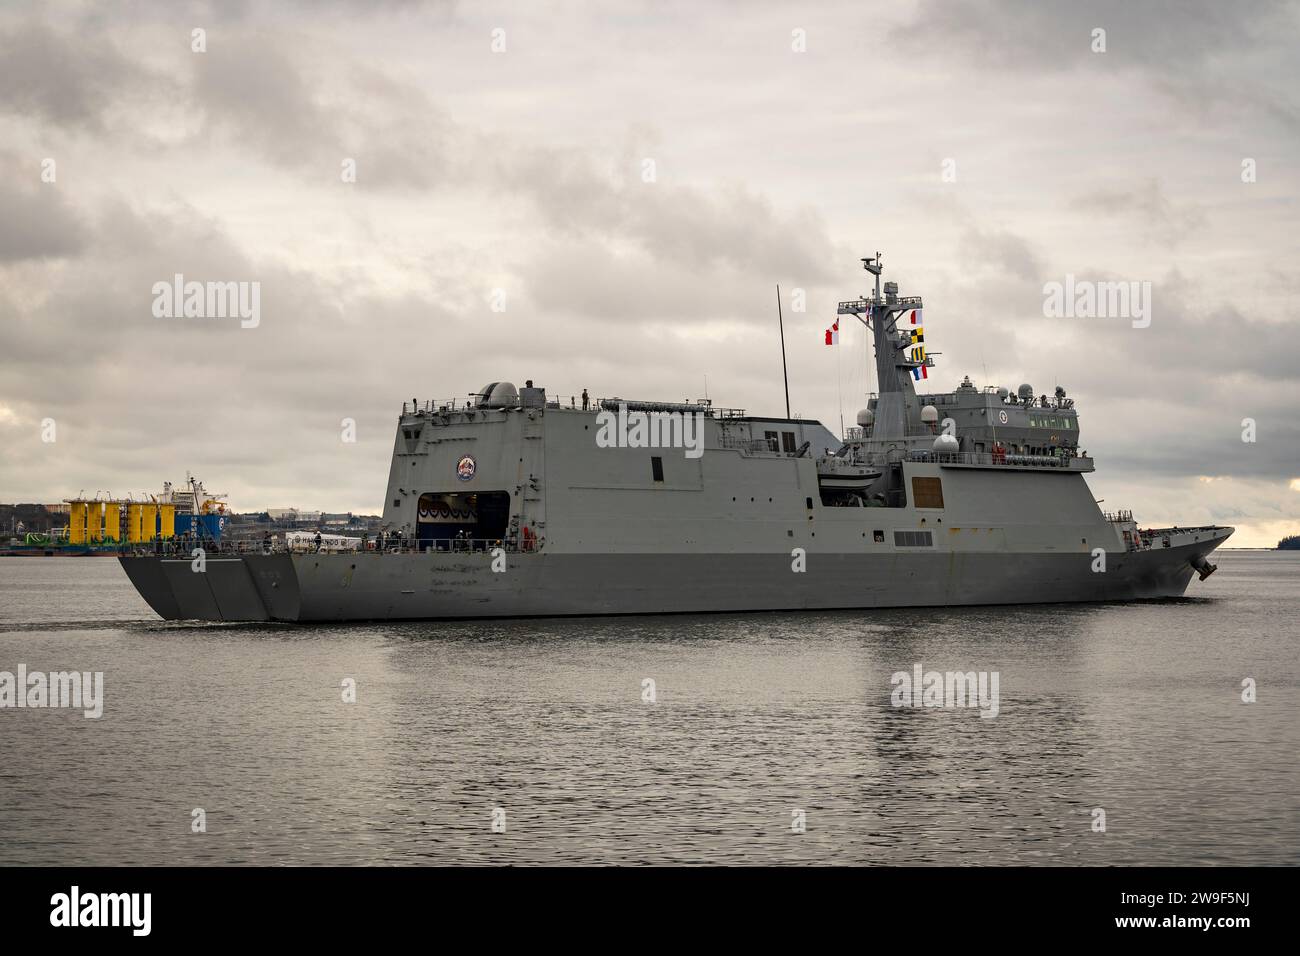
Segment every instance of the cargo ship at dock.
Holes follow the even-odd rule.
[[[187,475],[186,484],[178,488],[164,481],[162,493],[121,497],[100,493],[65,499],[61,505],[45,506],[46,510],[67,514],[67,524],[40,532],[15,531],[7,546],[0,547],[0,554],[7,556],[91,556],[117,557],[124,551],[185,539],[211,544],[220,542],[228,517],[223,495],[212,495],[191,475]]]
[[[839,304],[838,315],[860,322],[872,337],[879,393],[841,438],[813,419],[755,415],[710,403],[551,398],[542,386],[492,382],[465,400],[410,402],[398,418],[383,511],[384,534],[373,542],[289,547],[269,542],[134,546],[120,557],[127,575],[154,611],[167,620],[314,622],[529,616],[732,612],[1114,601],[1175,597],[1216,570],[1208,557],[1234,530],[1220,525],[1142,529],[1128,512],[1103,513],[1085,481],[1096,465],[1079,444],[1078,411],[1063,389],[1036,398],[1032,388],[978,388],[967,378],[950,392],[919,393],[935,358],[923,349],[922,300],[884,282],[879,256],[862,261],[875,280],[874,292]]]

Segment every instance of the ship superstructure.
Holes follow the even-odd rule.
[[[1212,526],[1141,531],[1129,514],[1103,514],[1085,482],[1094,462],[1079,446],[1078,412],[1063,390],[1035,397],[1033,388],[979,389],[966,378],[952,393],[918,392],[914,383],[928,382],[935,355],[924,350],[920,297],[901,297],[892,281],[882,285],[880,256],[862,261],[877,281],[873,293],[839,304],[839,314],[856,317],[872,334],[879,391],[842,439],[814,420],[754,415],[710,403],[550,397],[540,385],[492,382],[467,399],[411,401],[399,415],[384,505],[384,535],[358,549],[287,550],[220,546],[201,563],[190,553],[124,555],[122,564],[146,600],[164,618],[307,621],[809,609],[1127,600],[1182,595],[1193,575],[1213,572],[1208,556],[1233,530]]]

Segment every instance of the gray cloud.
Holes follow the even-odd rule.
[[[1176,244],[1187,238],[1192,231],[1205,225],[1207,218],[1205,211],[1194,203],[1176,203],[1166,197],[1157,179],[1150,179],[1143,185],[1130,190],[1102,190],[1076,198],[1072,203],[1078,209],[1135,219],[1152,238],[1170,245]]]
[[[987,230],[974,227],[968,229],[962,240],[967,254],[964,260],[969,269],[995,269],[1014,277],[1026,280],[1036,280],[1043,275],[1044,269],[1040,257],[1025,238],[1004,230]]]
[[[55,183],[42,182],[40,163],[30,160],[24,168],[22,159],[12,154],[0,154],[0,224],[0,262],[50,258],[64,258],[78,254],[86,244],[86,232],[84,224],[57,184],[57,166]]]
[[[1049,75],[1076,70],[1102,84],[1118,70],[1144,76],[1149,90],[1177,103],[1189,114],[1204,119],[1234,111],[1264,116],[1293,130],[1300,129],[1300,107],[1293,84],[1278,83],[1276,60],[1292,58],[1298,16],[1296,4],[1283,0],[1262,0],[1246,7],[1209,0],[1134,3],[1129,0],[1094,0],[1085,4],[1062,0],[922,0],[911,18],[891,29],[891,40],[918,53],[942,49],[961,56],[983,71]],[[1094,53],[1092,31],[1099,28],[1106,30],[1106,52]],[[1061,103],[1062,112],[1068,114],[1073,104]]]
[[[893,31],[899,42],[927,42],[965,52],[990,67],[1056,70],[1067,68],[1092,58],[1092,29],[1106,29],[1107,55],[1128,66],[1170,74],[1189,73],[1208,62],[1237,51],[1253,49],[1268,39],[1272,30],[1294,26],[1295,7],[1284,0],[1265,0],[1251,5],[1246,16],[1240,8],[1210,0],[1135,3],[1124,0],[1094,0],[1085,4],[1061,0],[922,0],[910,20]]]
[[[151,79],[148,73],[104,37],[89,38],[60,32],[38,19],[25,19],[0,28],[0,111],[30,116],[58,127],[72,127],[95,131],[103,129],[106,114],[116,98],[129,92],[142,90]]]

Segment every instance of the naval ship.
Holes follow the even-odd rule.
[[[705,401],[671,402],[549,397],[544,387],[495,381],[463,400],[404,403],[397,425],[383,512],[384,534],[360,547],[172,546],[122,555],[122,566],[147,603],[164,619],[304,622],[1127,601],[1182,596],[1194,575],[1203,580],[1216,569],[1207,558],[1234,530],[1218,526],[1140,529],[1129,512],[1103,513],[1085,481],[1095,462],[1079,445],[1078,410],[1062,388],[1036,397],[1034,388],[977,388],[967,376],[953,392],[917,392],[935,362],[924,346],[921,296],[899,296],[897,282],[883,282],[880,255],[862,260],[875,291],[838,305],[838,315],[860,322],[871,335],[878,391],[841,439],[814,419],[756,416]]]

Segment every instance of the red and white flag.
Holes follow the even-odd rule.
[[[829,346],[838,344],[839,336],[839,330],[838,319],[832,327],[825,332],[825,344]]]
[[[917,325],[921,323],[922,319],[922,309],[915,309],[910,312],[909,321],[911,325]]]

